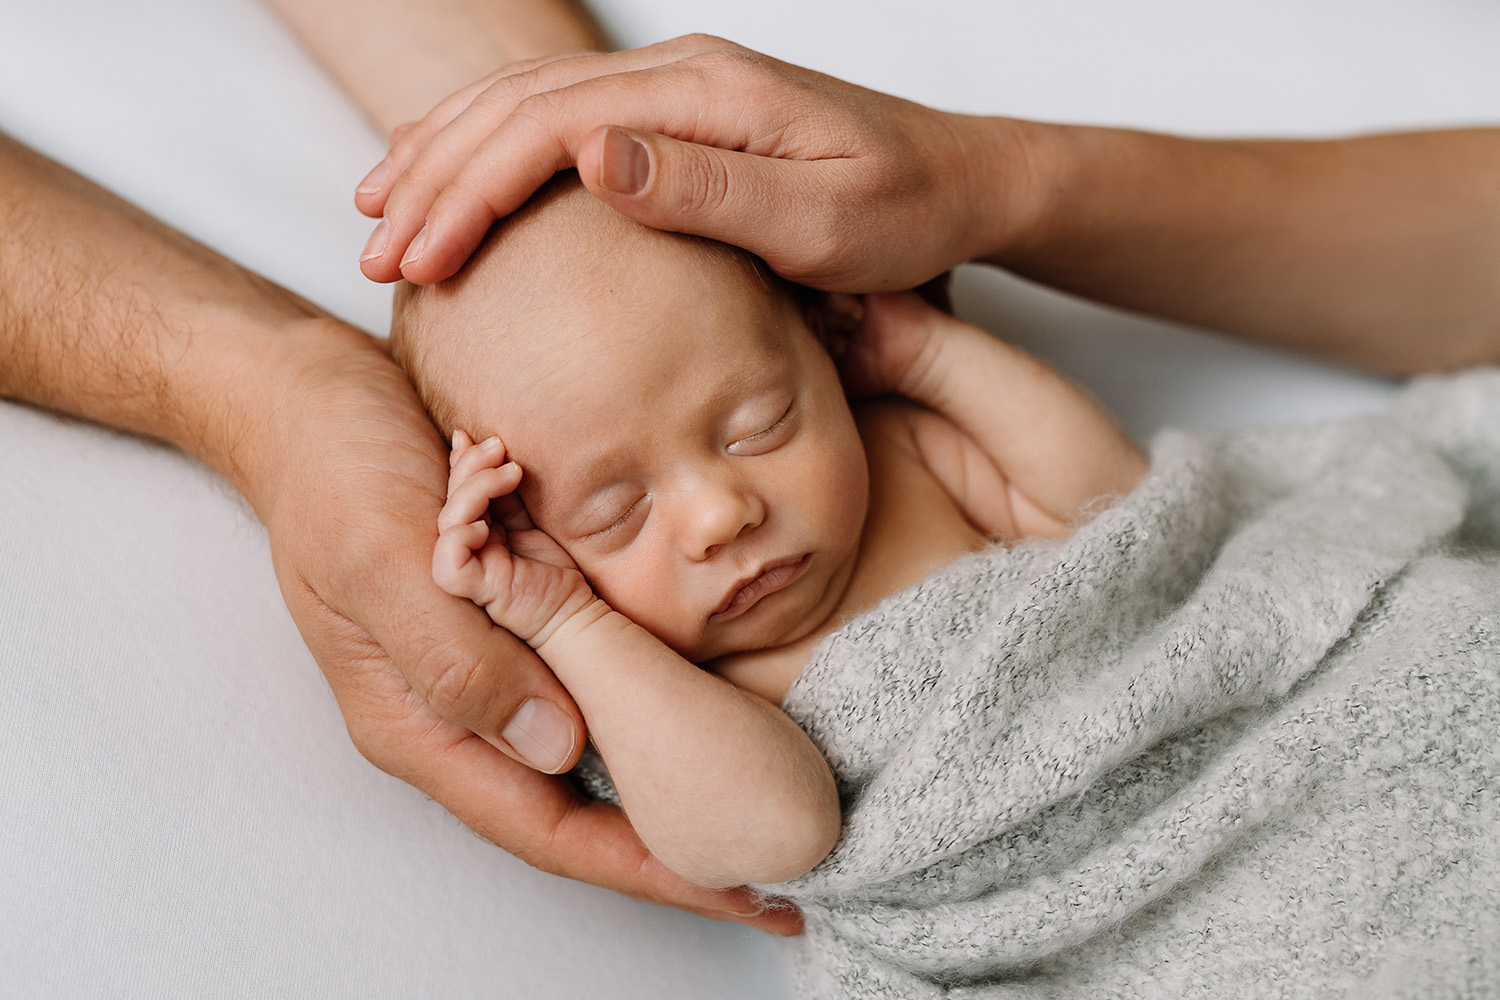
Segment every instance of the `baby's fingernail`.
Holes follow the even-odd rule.
[[[764,904],[757,903],[752,905],[747,908],[737,909],[727,909],[722,912],[736,917],[745,918],[752,918],[757,917],[764,913],[766,908]]]
[[[614,192],[633,195],[643,190],[649,180],[650,166],[649,154],[643,145],[625,133],[612,129],[607,129],[602,143],[600,177],[601,186]]]
[[[392,166],[390,158],[386,157],[362,180],[356,190],[357,194],[370,194],[377,193],[383,189],[389,177]]]
[[[503,731],[501,735],[514,751],[536,770],[550,774],[560,772],[571,758],[576,739],[576,732],[572,719],[557,706],[539,696],[527,700],[517,711]]]
[[[371,234],[360,256],[360,262],[364,262],[380,256],[384,253],[387,244],[389,227],[387,219],[382,218]]]
[[[423,251],[428,233],[428,227],[424,226],[410,243],[400,265],[403,269],[418,260]]]

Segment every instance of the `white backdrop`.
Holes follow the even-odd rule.
[[[749,931],[647,906],[534,872],[469,834],[432,801],[365,764],[349,743],[334,703],[279,600],[262,529],[221,481],[171,450],[9,404],[0,404],[0,914],[0,997],[170,996],[767,998],[786,995],[777,943]],[[710,30],[793,61],[946,108],[1218,134],[1306,134],[1500,120],[1500,6],[1483,0],[1289,0],[1212,4],[1182,0],[1080,0],[1050,4],[995,0],[799,0],[713,5],[680,0],[598,3],[619,40],[635,45],[691,30]],[[54,0],[46,5],[0,0],[0,125],[222,251],[371,330],[384,328],[389,291],[363,281],[353,263],[370,225],[351,208],[351,187],[382,154],[381,143],[273,18],[249,0]],[[960,310],[1050,358],[1102,396],[1140,438],[1168,423],[1206,425],[1311,419],[1385,404],[1387,383],[1052,296],[990,272],[966,271],[958,285]]]

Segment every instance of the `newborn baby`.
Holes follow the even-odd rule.
[[[1146,471],[1140,452],[1090,397],[1039,362],[908,294],[828,299],[787,285],[749,254],[710,241],[643,228],[600,204],[565,173],[494,229],[462,273],[442,284],[397,292],[391,344],[439,426],[453,431],[452,471],[434,556],[434,579],[448,591],[484,605],[494,621],[531,645],[576,699],[635,829],[657,858],[687,879],[708,887],[786,881],[812,868],[832,849],[842,820],[830,769],[809,739],[776,707],[820,640],[853,617],[967,552],[1024,537],[1065,535],[1097,498],[1128,493]]]

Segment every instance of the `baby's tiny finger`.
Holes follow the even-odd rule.
[[[472,553],[481,549],[489,541],[491,530],[489,524],[482,520],[456,524],[442,531],[439,537],[440,543],[445,539],[457,544]]]
[[[449,489],[450,495],[457,486],[485,469],[493,469],[505,464],[506,452],[503,444],[498,437],[492,437],[477,445],[472,445],[456,457],[449,479]]]
[[[481,569],[474,553],[475,547],[468,545],[464,529],[473,529],[475,525],[462,525],[442,534],[434,548],[432,564],[432,577],[440,588],[452,595],[472,599],[477,583],[476,570]]]
[[[440,532],[451,525],[482,520],[492,500],[512,493],[521,480],[521,469],[514,463],[507,463],[499,468],[486,468],[463,480],[450,493],[448,500],[439,516],[438,523]]]

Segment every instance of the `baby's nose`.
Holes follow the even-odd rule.
[[[751,492],[732,484],[717,484],[698,491],[692,499],[690,522],[684,534],[687,556],[696,559],[709,558],[720,549],[764,521],[764,508],[758,498]]]

